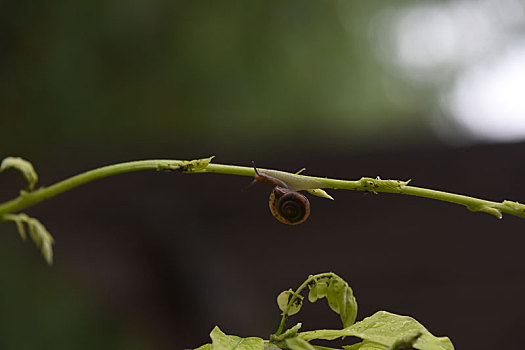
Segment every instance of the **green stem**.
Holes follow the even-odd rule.
[[[107,166],[88,171],[64,180],[48,187],[43,187],[30,192],[22,191],[20,196],[0,205],[0,219],[6,220],[5,215],[20,211],[47,199],[86,183],[108,176],[129,172],[144,170],[176,170],[188,173],[216,173],[254,177],[254,167],[237,166],[209,163],[211,158],[190,161],[172,160],[146,160],[121,163]],[[447,192],[409,186],[407,182],[366,178],[354,181],[333,179],[300,175],[277,171],[272,172],[304,180],[314,180],[319,182],[321,188],[342,189],[361,191],[396,193],[428,198],[464,205],[471,211],[482,211],[500,217],[502,212],[525,218],[525,205],[512,201],[495,202]]]
[[[36,204],[46,199],[50,198],[67,191],[84,184],[95,180],[113,175],[129,172],[144,170],[153,170],[160,169],[163,165],[175,163],[180,161],[154,160],[146,160],[142,161],[137,161],[115,164],[91,170],[66,179],[48,187],[42,187],[36,190],[29,192],[23,191],[19,197],[4,203],[0,205],[0,217],[3,217],[5,214],[19,211]]]
[[[281,320],[278,329],[274,335],[279,336],[283,332],[285,324],[286,319],[288,315],[289,310],[304,289],[313,281],[320,278],[325,277],[334,277],[336,274],[329,272],[331,273],[323,273],[315,275],[310,275],[307,280],[302,283],[293,294],[287,305],[286,309],[283,311]]]

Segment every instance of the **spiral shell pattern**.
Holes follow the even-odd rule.
[[[295,225],[304,222],[308,217],[310,213],[310,205],[308,199],[303,195],[297,192],[292,191],[286,192],[280,196],[275,190],[271,192],[269,203],[270,210],[273,216],[278,220],[286,224]]]

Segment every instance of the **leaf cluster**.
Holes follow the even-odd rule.
[[[23,240],[27,240],[27,231],[32,240],[39,249],[46,262],[51,265],[53,260],[53,251],[52,247],[54,243],[54,239],[44,226],[38,219],[30,217],[22,212],[17,214],[6,214],[0,217],[0,221],[11,221],[15,222],[19,234]],[[27,191],[23,190],[21,192],[21,197],[33,190],[38,180],[38,176],[33,166],[30,162],[18,157],[6,157],[0,165],[0,172],[10,168],[14,168],[20,172],[28,182],[28,186]]]
[[[325,273],[311,276],[295,291],[290,289],[280,293],[277,299],[277,303],[282,312],[282,320],[278,331],[267,340],[256,337],[243,338],[233,335],[228,335],[224,333],[216,326],[210,334],[212,342],[204,345],[194,350],[332,350],[341,349],[316,345],[315,340],[331,340],[350,337],[349,345],[343,345],[342,350],[407,350],[411,349],[426,350],[454,350],[453,344],[448,337],[437,337],[433,335],[422,325],[411,317],[394,314],[386,311],[380,311],[356,323],[357,303],[350,287],[343,279],[333,273]],[[307,287],[309,288],[308,299],[311,303],[326,297],[330,309],[339,315],[343,324],[343,329],[324,329],[300,332],[301,322],[282,333],[282,326],[286,317],[298,313],[302,306],[303,298],[300,293]],[[361,338],[357,343],[354,338]]]
[[[27,240],[27,231],[31,239],[40,250],[42,255],[48,264],[51,265],[53,261],[53,251],[52,247],[54,243],[54,239],[44,226],[38,219],[30,217],[23,213],[17,214],[6,214],[3,220],[15,222],[19,234],[23,240]]]
[[[13,168],[21,172],[24,177],[27,181],[29,190],[33,190],[35,185],[38,180],[38,176],[33,166],[30,162],[19,157],[5,157],[0,165],[0,172],[10,168]]]
[[[348,327],[354,323],[357,315],[357,303],[352,290],[348,284],[341,278],[335,274],[331,273],[325,273],[317,275],[311,275],[303,285],[295,293],[291,289],[281,292],[277,298],[278,305],[282,312],[283,317],[295,314],[299,312],[302,306],[303,298],[299,293],[304,289],[304,285],[308,286],[309,290],[308,295],[308,300],[313,303],[320,299],[326,298],[329,306],[335,313],[339,314],[344,327]]]

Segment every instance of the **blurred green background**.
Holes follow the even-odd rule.
[[[227,2],[174,1],[30,2],[9,2],[2,16],[3,48],[2,63],[2,129],[11,131],[2,135],[3,150],[20,153],[36,153],[33,144],[45,145],[45,153],[66,148],[106,153],[109,149],[134,155],[138,152],[163,149],[176,156],[180,156],[179,147],[198,147],[200,152],[251,152],[255,149],[279,149],[298,142],[331,142],[334,146],[365,143],[376,144],[386,139],[423,139],[428,133],[428,127],[421,116],[427,107],[420,94],[405,106],[386,97],[383,81],[403,86],[402,82],[383,73],[385,69],[375,57],[369,35],[371,20],[384,3],[371,1],[358,3],[275,1]]]
[[[522,1],[215,1],[6,1],[0,14],[0,156],[20,156],[33,161],[44,186],[89,168],[121,161],[148,158],[187,159],[215,155],[217,163],[256,164],[293,171],[306,166],[310,174],[343,178],[380,175],[384,178],[419,179],[416,184],[500,200],[525,198],[522,184],[525,116],[521,95],[525,80],[523,64],[511,65],[523,52],[525,7]],[[279,320],[274,298],[280,290],[294,286],[310,273],[333,269],[352,285],[362,306],[359,319],[381,308],[415,316],[434,333],[449,335],[458,347],[492,348],[492,344],[524,345],[517,329],[522,326],[523,263],[519,253],[524,239],[513,234],[524,225],[513,217],[501,222],[449,206],[414,199],[337,194],[334,204],[313,200],[318,217],[294,229],[273,222],[266,209],[267,187],[258,186],[245,190],[250,180],[209,175],[185,177],[157,173],[124,175],[90,184],[26,211],[41,220],[56,238],[56,264],[49,269],[29,242],[22,243],[11,224],[0,225],[0,349],[166,349],[194,347],[208,341],[207,333],[218,323],[226,333],[267,336]],[[498,334],[499,341],[477,338],[490,331],[472,325],[499,316],[513,321],[513,328]],[[25,183],[11,170],[0,175],[0,198],[13,198]],[[328,313],[315,304],[307,328],[338,326]],[[340,247],[320,251],[316,239],[324,238]],[[506,308],[495,310],[497,297],[506,298]],[[486,278],[498,290],[487,291]]]

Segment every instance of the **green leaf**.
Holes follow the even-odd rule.
[[[352,290],[346,282],[337,276],[331,280],[328,286],[327,293],[327,298],[330,306],[335,312],[339,313],[341,319],[344,327],[348,327],[354,323],[357,315],[357,303]]]
[[[357,315],[357,303],[352,290],[348,285],[345,288],[344,292],[341,296],[340,305],[340,317],[343,323],[343,327],[347,327],[351,325],[355,322]]]
[[[310,289],[308,295],[308,300],[312,303],[316,302],[319,298],[318,293],[318,289],[316,285],[313,285]]]
[[[5,220],[11,221],[15,222],[20,235],[24,241],[27,237],[25,226],[27,226],[29,233],[29,235],[37,247],[40,249],[41,253],[48,264],[51,265],[53,261],[53,251],[52,246],[54,243],[54,239],[42,223],[38,220],[23,213],[17,214],[8,214],[4,215]]]
[[[329,305],[332,310],[340,315],[344,327],[348,327],[354,323],[357,315],[357,303],[352,290],[349,286],[343,279],[336,275],[320,278],[310,285],[310,290],[308,296],[309,301],[313,302],[326,296]]]
[[[281,348],[274,344],[269,342],[265,342],[264,345],[264,350],[281,350]]]
[[[427,350],[453,350],[454,348],[450,340],[446,337],[436,337],[429,332],[426,328],[414,319],[410,317],[393,314],[385,311],[379,311],[373,315],[359,322],[348,328],[353,331],[355,336],[382,344],[388,346],[392,346],[409,338],[421,333],[413,345],[414,349]]]
[[[368,341],[364,341],[348,346],[343,346],[343,350],[386,350],[387,348],[386,346],[376,343]]]
[[[17,227],[18,232],[20,236],[23,240],[26,240],[27,238],[27,234],[25,228],[24,223],[22,220],[18,219],[19,220],[14,220]],[[24,214],[18,214],[21,215],[26,215]]]
[[[413,333],[399,339],[386,350],[408,350],[413,349],[413,346],[422,335],[422,331],[414,331]]]
[[[338,330],[321,330],[299,333],[300,337],[306,340],[320,339],[331,340],[341,337],[350,336],[355,336],[365,340],[377,343],[387,347],[392,347],[400,344],[408,338],[421,334],[417,339],[412,346],[416,349],[425,350],[453,350],[454,348],[448,337],[436,337],[430,333],[427,329],[414,319],[410,317],[393,314],[385,311],[379,311],[373,315],[344,329]]]
[[[293,300],[293,304],[288,308],[289,301],[291,296],[295,295],[292,289],[281,292],[278,296],[277,299],[277,303],[279,307],[279,308],[283,313],[287,311],[286,310],[288,307],[287,315],[292,315],[297,314],[300,310],[302,306],[302,303],[303,297],[299,295]]]
[[[25,178],[28,182],[28,189],[32,190],[38,180],[38,176],[33,166],[30,162],[19,157],[8,157],[4,159],[0,165],[0,173],[6,169],[10,168],[14,168],[21,172]]]
[[[290,350],[315,350],[315,348],[305,340],[297,337],[293,338],[286,339],[286,343]]]
[[[351,345],[347,345],[343,346],[343,349],[346,350],[359,350],[363,344],[363,342],[359,342]]]
[[[352,336],[355,334],[347,328],[343,329],[321,329],[312,331],[308,331],[304,332],[298,334],[298,336],[308,341],[317,339],[326,340],[333,340],[341,337]]]
[[[52,245],[54,242],[54,240],[43,224],[35,218],[30,218],[27,222],[29,233],[31,237],[34,242],[40,249],[43,256],[48,264],[51,265],[53,260],[53,256]]]
[[[277,296],[277,302],[279,309],[283,312],[285,311],[287,306],[288,306],[288,301],[291,294],[292,296],[293,292],[291,290],[287,290],[282,292]]]
[[[229,335],[224,334],[220,329],[216,326],[210,334],[212,341],[212,345],[211,349],[216,350],[264,350],[264,343],[263,339],[256,337],[242,338],[237,336]]]
[[[310,288],[315,289],[316,300],[319,299],[326,297],[328,286],[330,279],[329,277],[322,277],[318,279],[316,279],[314,285]],[[316,301],[311,301],[314,302]]]

